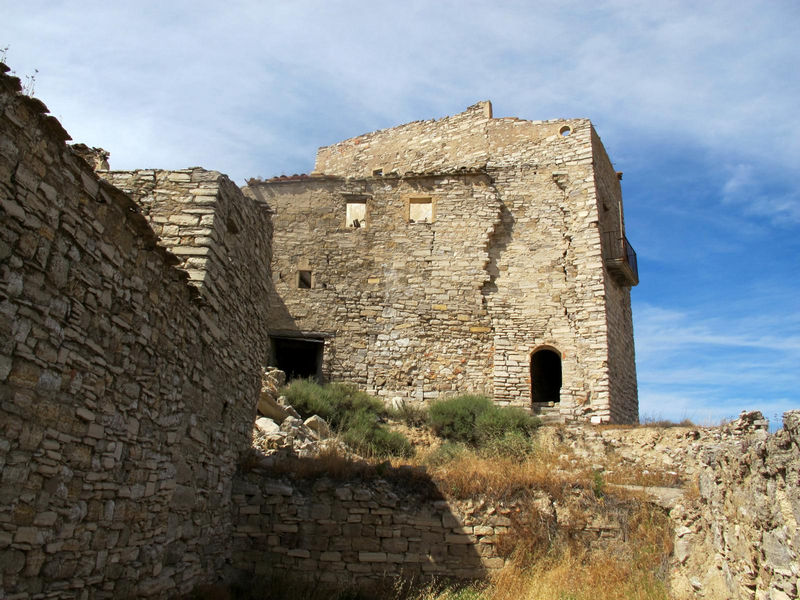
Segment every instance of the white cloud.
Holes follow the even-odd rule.
[[[775,414],[800,407],[800,319],[796,313],[783,313],[779,311],[765,315],[739,317],[734,314],[735,307],[717,306],[717,316],[709,317],[710,311],[696,314],[637,303],[635,314],[637,369],[640,391],[640,411],[641,415],[664,416],[673,419],[689,418],[695,420],[710,414],[714,420],[732,417],[742,410],[758,410],[773,419]]]
[[[721,191],[722,200],[725,204],[737,206],[746,214],[765,217],[777,225],[792,225],[800,223],[800,193],[794,188],[788,192],[774,192],[770,193],[764,190],[766,180],[767,185],[771,184],[772,172],[761,172],[754,164],[738,164],[728,168],[728,178],[725,182]]]
[[[759,162],[769,155],[772,162],[793,167],[800,159],[797,107],[799,82],[791,76],[799,56],[793,36],[800,21],[794,3],[667,3],[659,5],[611,1],[592,6],[574,2],[405,2],[234,2],[226,5],[204,2],[90,3],[80,12],[67,2],[10,3],[4,12],[10,24],[10,57],[20,56],[26,68],[39,67],[42,93],[65,113],[63,98],[84,96],[89,106],[69,112],[76,136],[82,139],[97,105],[115,106],[118,116],[149,106],[165,132],[195,148],[201,142],[197,129],[222,130],[231,122],[277,143],[273,147],[256,147],[266,161],[311,136],[320,144],[336,141],[326,135],[350,135],[412,119],[440,117],[486,97],[494,99],[498,113],[534,118],[589,116],[601,125],[601,134],[610,146],[627,146],[643,132],[670,133],[723,156],[732,154]],[[126,162],[130,146],[124,133],[108,122],[105,127],[113,155]],[[240,159],[229,160],[227,150],[209,156],[239,173]],[[280,120],[299,125],[292,131],[281,127]],[[297,130],[303,122],[315,132]]]

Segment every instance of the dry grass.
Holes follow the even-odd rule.
[[[548,452],[535,453],[523,460],[506,457],[488,458],[479,456],[475,451],[465,450],[451,460],[435,467],[426,464],[428,455],[422,452],[412,459],[397,459],[381,461],[352,458],[333,447],[312,458],[288,457],[259,470],[267,477],[287,477],[297,480],[325,477],[337,481],[356,479],[364,481],[380,478],[401,483],[429,497],[445,496],[458,499],[485,497],[495,500],[508,500],[525,495],[532,490],[542,490],[555,499],[562,499],[565,494],[581,489],[592,489],[591,471],[578,473],[567,471],[562,459]],[[248,456],[243,467],[249,468],[254,459]]]
[[[427,499],[439,500],[443,498],[437,486],[428,473],[425,467],[405,463],[399,460],[392,462],[388,460],[380,461],[376,459],[362,459],[342,453],[339,448],[333,446],[325,449],[314,457],[303,457],[291,456],[275,462],[268,466],[260,468],[260,473],[265,477],[284,478],[295,480],[313,480],[324,477],[336,481],[371,481],[377,479],[382,479],[402,485],[405,490],[416,493]]]
[[[529,519],[529,523],[539,523],[519,532],[511,561],[480,589],[473,589],[472,599],[484,600],[668,600],[669,596],[666,582],[668,561],[671,550],[671,534],[667,516],[660,510],[646,503],[634,501],[627,526],[628,534],[626,541],[613,543],[602,551],[588,549],[565,531],[547,523],[547,518]],[[418,600],[449,600],[455,596],[442,595],[438,596],[418,596]]]
[[[501,500],[509,499],[533,488],[546,490],[549,494],[557,498],[563,497],[565,487],[572,487],[573,483],[554,475],[552,471],[537,461],[520,461],[505,457],[493,459],[481,458],[471,454],[465,454],[448,463],[432,469],[432,475],[439,483],[444,493],[460,499],[473,498],[483,496]]]
[[[309,458],[294,456],[289,456],[277,461],[263,469],[264,474],[271,477],[290,477],[294,479],[315,479],[323,476],[338,481],[350,479],[374,479],[376,475],[375,465],[370,462],[348,456],[335,447],[331,447],[322,450],[318,455]]]
[[[604,465],[605,472],[604,476],[609,483],[628,485],[665,487],[682,487],[684,483],[683,479],[677,471],[672,471],[664,468],[651,466],[645,467],[631,463],[614,454],[609,454]]]
[[[532,490],[542,490],[555,499],[561,499],[569,490],[591,487],[591,473],[569,470],[563,456],[549,451],[536,451],[525,457],[485,457],[474,451],[465,449],[446,462],[428,467],[428,473],[437,483],[443,494],[460,499],[487,497],[496,500],[506,500],[522,495]],[[430,456],[420,452],[414,463],[425,465]]]
[[[503,457],[486,458],[465,450],[449,462],[428,468],[444,495],[459,498],[489,497],[494,500],[515,500],[522,511],[511,515],[513,526],[498,542],[498,551],[512,559],[489,583],[471,588],[434,593],[430,589],[417,596],[417,600],[668,600],[667,570],[672,547],[672,535],[668,518],[663,510],[645,501],[641,494],[620,490],[606,490],[603,484],[605,480],[638,485],[677,485],[676,475],[665,471],[643,470],[613,457],[605,466],[612,472],[608,475],[594,470],[576,457],[569,447],[555,446],[545,450],[539,449],[524,459]],[[610,542],[602,548],[589,549],[583,527],[590,518],[605,515],[623,527],[625,538]],[[553,515],[541,514],[535,504],[536,490],[545,494],[571,512],[569,522],[557,523]],[[426,454],[420,453],[418,461],[425,462]]]
[[[562,555],[541,561],[528,569],[513,564],[502,570],[493,580],[490,586],[481,597],[486,600],[551,600],[555,599],[572,600],[665,600],[669,598],[665,583],[650,571],[636,568],[618,557],[601,555],[589,557],[580,552],[568,551]]]
[[[688,482],[684,487],[684,499],[687,503],[691,504],[695,504],[700,501],[701,495],[699,481],[699,477],[696,476]]]

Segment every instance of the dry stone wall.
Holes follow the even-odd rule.
[[[606,267],[602,233],[615,226],[623,231],[619,182],[590,122],[582,119],[541,122],[492,118],[490,103],[479,103],[461,114],[435,121],[417,122],[361,136],[318,150],[315,177],[252,183],[246,192],[266,201],[276,210],[275,269],[286,277],[275,285],[285,324],[296,331],[313,330],[327,334],[325,375],[336,378],[351,372],[369,390],[395,401],[426,401],[454,391],[485,392],[504,404],[532,407],[531,355],[542,348],[554,351],[561,359],[562,383],[559,402],[539,401],[532,408],[565,420],[633,422],[638,416],[629,284],[612,278]],[[359,192],[366,203],[366,228],[347,228],[345,203]],[[409,223],[409,204],[421,195],[433,199],[432,223]],[[297,289],[296,271],[309,269],[316,275],[311,289]]]
[[[800,411],[790,411],[783,415],[783,428],[772,434],[767,433],[767,422],[759,412],[745,412],[736,420],[720,427],[693,427],[592,428],[576,424],[563,428],[541,428],[540,443],[563,449],[575,456],[576,466],[590,465],[610,479],[620,473],[638,473],[640,477],[672,476],[680,488],[643,488],[658,503],[668,507],[674,530],[674,548],[670,573],[671,590],[675,598],[729,598],[733,600],[785,600],[797,598],[800,591]]]
[[[244,196],[239,189],[226,175],[196,167],[175,171],[145,169],[133,171],[98,171],[100,177],[127,193],[136,202],[158,238],[158,243],[179,258],[178,266],[186,272],[211,310],[204,312],[207,326],[215,331],[215,336],[231,339],[257,350],[260,356],[269,357],[269,338],[265,334],[269,319],[267,299],[273,290],[270,270],[272,227],[269,207]]]
[[[237,523],[234,535],[234,567],[246,573],[270,574],[289,573],[297,577],[347,587],[372,588],[387,578],[405,577],[416,579],[435,577],[479,578],[503,566],[505,560],[498,556],[496,549],[497,536],[506,532],[512,521],[501,513],[466,517],[453,511],[458,509],[443,499],[432,500],[421,494],[410,493],[382,480],[370,483],[337,483],[327,479],[294,482],[268,479],[255,475],[237,482],[234,497],[238,505]]]
[[[579,167],[560,170],[564,191],[554,180],[550,169],[497,170],[491,172],[508,211],[508,230],[500,245],[496,262],[498,274],[491,285],[483,288],[493,323],[495,344],[494,367],[496,397],[516,405],[525,406],[531,403],[531,354],[539,348],[551,348],[561,355],[563,379],[560,405],[554,409],[567,419],[590,414],[600,420],[609,420],[606,322],[604,313],[603,272],[596,226],[591,221],[596,218],[590,191],[592,187],[589,170]]]
[[[235,518],[233,568],[242,577],[254,574],[295,578],[343,588],[375,589],[401,578],[412,581],[485,578],[503,567],[507,561],[502,554],[502,538],[516,525],[516,519],[534,518],[523,510],[520,500],[497,502],[481,499],[459,500],[442,496],[433,482],[418,475],[414,478],[337,481],[324,477],[312,479],[275,479],[252,473],[237,479],[234,490]],[[600,547],[623,536],[622,525],[607,515],[592,519],[573,533],[592,547]],[[569,527],[571,505],[558,506],[543,492],[536,502],[542,511],[536,518],[555,526]]]
[[[40,101],[21,95],[18,79],[2,75],[0,79],[0,440],[0,587],[7,598],[91,598],[165,597],[184,592],[219,573],[230,557],[232,479],[240,452],[248,447],[267,349],[265,321],[240,318],[252,310],[259,314],[263,292],[244,275],[251,272],[269,273],[269,244],[254,249],[223,238],[215,253],[248,262],[230,279],[212,277],[214,293],[199,289],[177,264],[176,256],[160,247],[139,206],[121,191],[98,179],[87,163],[64,145],[68,136]],[[221,179],[194,170],[181,174],[180,181],[216,186],[214,206],[221,211],[237,193]],[[235,204],[266,243],[269,228],[268,215],[239,194]],[[191,202],[175,197],[183,213]]]
[[[638,388],[636,376],[633,324],[631,305],[631,287],[620,284],[607,274],[603,282],[605,315],[607,336],[607,359],[609,396],[613,398],[624,398],[625,402],[614,402],[610,403],[611,421],[617,423],[637,422],[638,418]],[[588,192],[594,197],[595,206],[593,211],[598,215],[598,227],[601,234],[601,256],[604,260],[619,256],[622,250],[620,245],[625,235],[624,218],[620,182],[620,177],[614,169],[596,132],[592,130],[594,185]]]

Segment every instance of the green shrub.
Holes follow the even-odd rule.
[[[524,457],[533,453],[535,449],[535,445],[533,439],[528,435],[515,431],[507,431],[501,436],[487,440],[480,448],[480,454],[485,457],[489,458],[504,457]]]
[[[518,408],[499,407],[486,397],[475,395],[462,395],[434,402],[430,408],[430,423],[436,434],[449,440],[461,442],[479,448],[492,445],[497,450],[507,447],[509,451],[513,448],[521,449],[525,444],[521,443],[541,424],[539,419]],[[511,433],[517,437],[508,437]]]
[[[383,418],[388,412],[381,401],[359,390],[355,385],[343,383],[333,383],[322,386],[310,380],[304,379],[293,380],[280,392],[287,397],[287,401],[305,418],[315,414],[321,417],[335,430],[339,430],[345,420],[354,414],[363,411]]]
[[[475,424],[476,437],[481,445],[493,440],[501,439],[508,433],[514,433],[528,435],[534,432],[541,423],[539,419],[517,407],[498,407],[493,405],[490,409],[480,414],[477,418]]]
[[[378,457],[397,456],[407,457],[413,455],[413,448],[409,441],[400,433],[391,431],[386,428],[380,423],[377,415],[364,410],[360,410],[354,413],[349,414],[344,422],[341,430],[342,440],[362,456]]]
[[[438,401],[432,403],[429,410],[431,426],[436,434],[447,439],[474,445],[478,443],[476,428],[476,421],[480,415],[490,410],[493,406],[491,401],[484,396],[474,395],[462,395]]]
[[[602,472],[597,470],[593,470],[592,475],[592,489],[595,497],[599,499],[605,496],[605,481]]]
[[[287,397],[287,402],[299,412],[302,416],[306,417],[316,414],[327,421],[330,425],[330,418],[334,412],[334,408],[328,396],[324,391],[323,387],[316,383],[308,379],[294,379],[288,383],[286,387],[281,390],[280,394]]]
[[[342,383],[333,383],[322,386],[310,380],[292,380],[281,392],[304,419],[315,414],[324,419],[346,444],[361,455],[378,457],[393,456],[412,456],[413,448],[409,441],[400,433],[390,431],[380,422],[388,416],[388,411],[380,400],[361,391],[355,385]]]
[[[389,415],[393,418],[401,421],[410,427],[427,425],[429,421],[429,414],[427,408],[423,405],[415,403],[409,403],[403,402],[396,407],[390,410]]]

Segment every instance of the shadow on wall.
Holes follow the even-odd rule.
[[[487,250],[490,259],[485,267],[490,279],[483,283],[482,294],[487,298],[496,293],[498,289],[496,281],[500,274],[498,264],[504,252],[507,248],[513,236],[514,227],[516,222],[513,215],[505,204],[501,202],[500,209],[500,219],[491,235]]]
[[[298,580],[332,588],[370,590],[398,589],[401,583],[454,579],[467,580],[485,578],[489,572],[503,566],[505,560],[498,556],[495,545],[498,535],[506,532],[511,522],[507,517],[497,514],[470,514],[469,506],[447,501],[424,469],[408,467],[369,466],[324,456],[320,458],[295,458],[270,468],[240,473],[234,483],[234,535],[233,564],[239,581],[257,574],[283,579],[288,575]]]
[[[270,325],[270,341],[271,349],[270,364],[285,372],[287,381],[298,378],[311,378],[322,384],[326,379],[324,366],[326,339],[333,335],[329,332],[311,332],[302,330],[274,286],[274,281],[270,277],[269,305]]]

